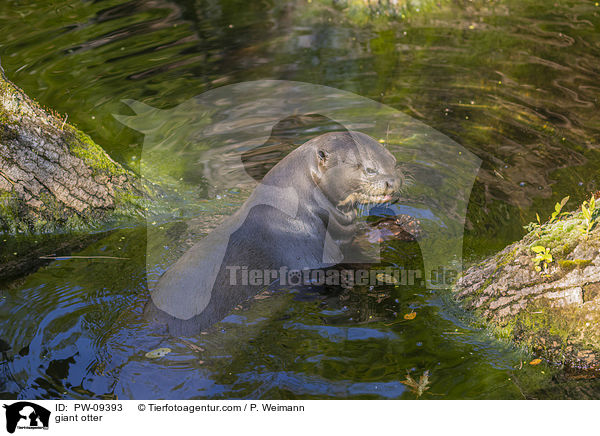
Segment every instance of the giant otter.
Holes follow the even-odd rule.
[[[172,335],[194,334],[225,317],[235,306],[264,289],[269,283],[243,283],[240,273],[244,270],[278,270],[283,267],[292,270],[325,268],[346,260],[345,253],[352,253],[352,242],[363,224],[357,218],[357,206],[367,204],[378,204],[391,201],[402,184],[402,174],[396,167],[396,158],[377,141],[362,133],[345,131],[324,134],[305,143],[286,156],[271,169],[241,208],[212,233],[192,247],[169,269],[163,274],[151,292],[152,299],[145,307],[145,319],[165,324]]]

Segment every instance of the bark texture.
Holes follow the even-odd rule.
[[[465,308],[475,312],[486,325],[491,326],[497,336],[508,339],[526,347],[533,353],[552,362],[572,368],[600,370],[600,225],[596,225],[590,232],[586,232],[582,213],[578,211],[569,214],[558,221],[542,225],[496,255],[468,269],[458,281],[454,289],[455,295]],[[549,249],[552,259],[541,271],[535,269],[535,259],[537,255],[531,248],[540,246]]]
[[[37,233],[61,230],[88,229],[106,220],[138,215],[142,211],[143,194],[135,175],[114,161],[89,137],[56,115],[46,111],[8,80],[0,66],[0,233]]]

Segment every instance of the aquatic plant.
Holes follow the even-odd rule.
[[[565,212],[561,213],[562,208],[563,208],[568,201],[570,197],[571,196],[567,196],[562,199],[560,203],[556,203],[555,206],[555,210],[552,214],[550,219],[549,222],[550,223],[554,222],[556,219],[566,214]],[[538,220],[539,222],[539,218],[538,216]]]
[[[537,222],[531,222],[524,226],[522,227],[525,229],[529,232],[531,232],[540,228],[541,228],[541,223],[540,218],[538,213],[536,213],[536,218]]]
[[[546,272],[549,264],[553,262],[553,258],[549,248],[537,245],[530,248],[535,253],[537,253],[536,257],[533,260],[535,264],[535,268],[539,273],[542,269]]]
[[[555,209],[548,221],[548,223],[552,223],[557,221],[563,216],[567,214],[567,212],[562,212],[562,208],[564,207],[570,198],[570,196],[566,196],[559,202],[555,203]],[[536,213],[536,222],[531,222],[522,227],[529,232],[539,229],[542,227],[541,219],[538,213]]]
[[[583,222],[584,226],[584,230],[587,236],[598,220],[598,216],[596,208],[595,197],[593,193],[589,201],[584,201],[581,207],[582,211],[582,214],[584,218]]]

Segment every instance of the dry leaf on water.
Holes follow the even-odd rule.
[[[182,338],[179,339],[189,348],[193,351],[198,352],[204,352],[205,350],[201,347],[193,343]]]
[[[376,274],[376,279],[380,282],[386,284],[396,284],[399,282],[398,281],[393,275],[384,273],[380,273]]]
[[[429,377],[429,372],[427,369],[420,377],[418,382],[415,381],[407,371],[406,380],[400,382],[409,387],[409,390],[417,396],[418,398],[429,389],[428,385],[430,384]]]

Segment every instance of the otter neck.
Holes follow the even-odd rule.
[[[342,226],[346,226],[352,224],[357,216],[354,210],[347,212],[340,211],[329,199],[320,188],[319,183],[321,176],[316,158],[316,154],[313,148],[302,149],[302,147],[295,150],[276,165],[277,171],[272,168],[263,180],[263,183],[283,187],[291,187],[296,190],[300,198],[308,199],[310,196],[315,201],[306,201],[305,204],[317,204],[321,210],[325,210],[326,214],[320,213],[315,209],[309,208],[308,212],[316,215],[321,221],[326,222],[333,220]],[[289,159],[292,153],[297,154],[298,160],[308,163],[305,165],[298,165],[296,159]]]
[[[356,211],[352,209],[348,212],[344,212],[337,208],[323,192],[320,187],[319,183],[320,177],[316,172],[311,171],[311,177],[313,184],[313,193],[312,191],[313,198],[317,204],[330,215],[326,218],[329,220],[333,219],[339,224],[345,226],[352,224],[356,218]]]

